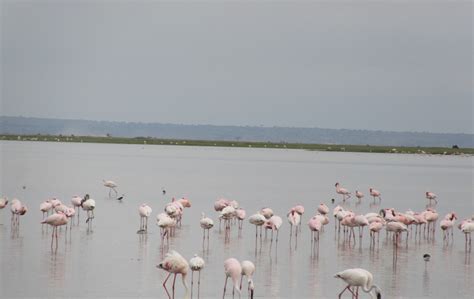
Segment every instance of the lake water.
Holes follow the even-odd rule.
[[[257,269],[254,277],[256,298],[335,298],[345,285],[333,277],[336,272],[349,268],[362,267],[374,273],[374,283],[381,287],[385,298],[471,298],[474,294],[474,267],[470,260],[473,254],[465,251],[463,234],[455,230],[453,244],[445,246],[438,226],[434,241],[411,239],[398,248],[395,262],[393,245],[381,232],[379,246],[371,250],[367,230],[361,243],[357,239],[354,247],[335,235],[333,218],[320,238],[319,255],[312,252],[307,221],[322,201],[332,209],[339,201],[334,185],[337,181],[352,191],[361,190],[367,195],[359,206],[351,199],[346,207],[358,212],[378,211],[381,207],[392,207],[403,212],[410,208],[416,211],[425,209],[424,191],[431,190],[439,195],[439,203],[436,208],[442,218],[447,212],[456,211],[460,219],[473,215],[473,159],[469,157],[312,152],[308,151],[231,148],[15,142],[1,142],[1,195],[20,198],[30,209],[22,218],[18,234],[11,234],[9,207],[0,211],[0,271],[0,298],[77,297],[100,298],[109,297],[141,297],[168,298],[162,286],[166,273],[155,267],[166,252],[162,247],[155,217],[172,197],[188,196],[193,206],[185,210],[182,227],[171,240],[170,248],[176,250],[189,260],[196,253],[205,258],[206,266],[201,275],[200,298],[221,298],[224,283],[223,262],[228,257],[253,261]],[[233,226],[230,242],[224,243],[224,234],[217,229],[211,230],[209,250],[203,251],[199,223],[201,212],[205,212],[218,223],[212,204],[221,197],[237,200],[249,216],[266,205],[284,219],[278,244],[264,238],[255,250],[255,228],[245,220],[241,237]],[[65,239],[65,230],[60,231],[58,251],[54,254],[50,247],[51,230],[42,229],[39,203],[48,198],[56,197],[69,204],[71,196],[89,193],[97,202],[92,232],[88,232],[82,211],[80,226],[74,226]],[[296,241],[289,242],[289,226],[285,216],[289,208],[299,203],[306,207],[302,230]],[[136,234],[139,225],[138,206],[147,202],[153,209],[147,236]],[[108,197],[108,189],[102,185],[102,179],[110,179],[119,183],[118,192],[126,194],[122,203]],[[382,192],[382,206],[372,204],[367,189],[372,186]],[[176,299],[184,295],[181,279],[177,279]],[[425,266],[423,253],[430,253],[433,259]],[[161,191],[163,186],[168,193],[164,196]],[[196,288],[192,297],[197,298]],[[245,291],[241,298],[248,298]]]

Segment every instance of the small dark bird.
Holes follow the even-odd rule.
[[[431,255],[427,253],[426,252],[423,256],[424,261],[426,262],[430,261]]]
[[[25,184],[23,187],[22,185],[22,189],[26,189],[26,188]]]
[[[164,189],[162,189],[162,194],[165,195],[166,194],[166,190]]]
[[[332,205],[333,203],[334,205],[335,200],[333,197],[331,200]]]
[[[116,199],[120,201],[124,198],[124,194],[121,194],[123,195],[117,198]]]

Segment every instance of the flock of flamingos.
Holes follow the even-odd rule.
[[[356,214],[338,205],[332,211],[336,232],[340,235],[342,227],[343,236],[350,242],[356,238],[354,229],[358,227],[359,239],[362,240],[365,226],[369,229],[371,246],[378,242],[380,232],[384,227],[387,235],[392,234],[394,247],[400,246],[402,232],[407,234],[406,240],[408,245],[408,235],[415,228],[415,236],[423,234],[429,238],[434,236],[439,216],[430,203],[437,202],[437,195],[427,191],[424,196],[430,201],[426,210],[419,212],[407,211],[403,213],[390,208],[381,209],[379,213]],[[95,202],[87,193],[84,197],[74,196],[71,201],[72,206],[68,207],[57,199],[48,199],[40,204],[40,210],[43,214],[42,224],[47,224],[53,226],[51,242],[51,250],[58,248],[58,227],[74,222],[76,213],[78,223],[81,209],[87,213],[86,222],[90,230],[94,216]],[[174,298],[176,277],[180,273],[186,293],[185,298],[188,298],[187,274],[191,270],[191,297],[194,283],[193,273],[198,271],[198,291],[200,283],[200,272],[204,267],[205,263],[203,259],[196,255],[188,261],[176,251],[170,250],[156,267],[169,273],[162,285],[170,299]],[[156,224],[160,227],[161,245],[169,247],[169,239],[180,226],[185,208],[191,207],[191,202],[186,198],[174,199],[164,206],[164,211],[156,216]],[[346,290],[355,298],[359,298],[359,288],[374,298],[381,298],[382,290],[373,283],[373,275],[365,269],[355,268],[338,272],[334,277],[344,281],[348,284],[338,295],[339,299]],[[247,279],[247,289],[249,297],[253,299],[255,286],[252,277],[255,271],[255,265],[250,261],[239,262],[236,258],[228,258],[224,263],[225,282],[223,294],[225,298],[228,277],[233,281],[232,293],[241,294],[243,277]],[[247,217],[246,211],[240,208],[237,200],[219,199],[214,204],[214,210],[218,212],[219,230],[223,229],[227,240],[234,225],[241,233],[243,222]],[[271,208],[266,207],[247,218],[249,222],[255,226],[255,238],[262,237],[262,229],[271,231],[271,241],[275,237],[277,243],[279,230],[283,222],[282,218],[274,214]],[[312,249],[317,250],[319,243],[319,235],[330,221],[328,206],[322,203],[317,208],[315,215],[310,218],[307,224],[311,234]],[[286,216],[290,227],[290,239],[294,233],[296,238],[301,229],[302,219],[305,209],[302,205],[296,205],[290,209]],[[19,230],[21,216],[26,214],[28,208],[17,199],[13,199],[10,204],[11,214],[11,231]],[[439,224],[445,242],[453,239],[453,232],[457,218],[456,213],[450,212],[442,218]],[[471,251],[471,234],[474,230],[474,215],[469,219],[464,219],[457,226],[461,232],[465,234],[465,251]],[[138,209],[140,219],[140,227],[137,233],[146,233],[148,228],[148,220],[153,210],[147,204],[141,204]],[[205,240],[209,241],[209,232],[214,226],[214,221],[203,213],[199,223],[203,233],[203,246],[205,246]],[[336,193],[342,196],[344,202],[351,197],[351,193],[336,182]],[[104,180],[104,186],[110,188],[109,197],[113,190],[118,196],[116,182]],[[370,187],[369,192],[374,201],[382,201],[380,192]],[[169,294],[166,283],[173,273],[172,296]],[[8,205],[8,198],[0,198],[0,210]],[[357,190],[355,194],[359,203],[365,194]],[[430,256],[425,253],[424,260],[428,261]]]

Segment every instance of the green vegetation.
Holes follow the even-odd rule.
[[[312,144],[294,143],[283,143],[232,141],[189,140],[167,139],[163,139],[148,137],[138,137],[132,138],[105,136],[43,135],[37,135],[0,135],[0,140],[29,141],[64,142],[106,143],[119,144],[136,144],[159,145],[201,146],[233,147],[262,148],[297,149],[321,151],[344,152],[363,152],[386,153],[430,154],[449,155],[459,155],[463,154],[474,155],[474,148],[458,148],[426,147],[409,147],[387,146],[357,145]]]

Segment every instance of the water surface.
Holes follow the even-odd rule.
[[[453,210],[463,219],[473,214],[473,160],[469,157],[350,153],[332,153],[291,150],[90,144],[1,142],[1,195],[20,198],[30,209],[22,219],[18,235],[11,234],[9,209],[0,210],[0,291],[0,298],[63,297],[144,297],[167,298],[161,285],[167,274],[155,267],[166,252],[162,247],[155,217],[172,197],[188,196],[193,206],[185,211],[182,227],[171,241],[170,247],[189,259],[196,253],[205,258],[206,266],[201,275],[200,298],[221,298],[224,281],[223,262],[228,257],[253,261],[257,268],[254,279],[256,287],[255,297],[262,298],[335,298],[345,285],[333,277],[334,273],[347,268],[360,267],[371,271],[386,298],[471,298],[474,293],[474,272],[471,260],[473,253],[465,253],[463,235],[456,229],[453,244],[444,245],[439,228],[433,241],[409,239],[408,246],[400,246],[394,263],[394,246],[381,234],[380,245],[371,251],[367,235],[353,246],[335,235],[332,219],[320,239],[319,254],[314,254],[310,247],[310,236],[306,222],[322,201],[332,209],[331,198],[340,199],[335,193],[334,183],[338,181],[351,191],[360,190],[367,194],[360,206],[350,200],[346,207],[357,212],[377,211],[382,207],[391,207],[404,211],[410,208],[418,212],[425,208],[424,192],[430,190],[439,194],[439,203],[436,207],[441,216]],[[230,242],[224,243],[224,234],[215,229],[211,231],[209,249],[203,251],[199,223],[201,211],[217,220],[212,204],[219,197],[234,199],[250,214],[267,205],[284,219],[278,244],[264,238],[255,250],[255,228],[246,221],[240,238],[236,229],[232,230]],[[39,202],[54,196],[69,204],[72,195],[89,193],[97,202],[92,232],[87,231],[83,212],[79,226],[74,226],[67,236],[61,231],[57,253],[52,253],[50,246],[50,230],[43,230],[40,224]],[[289,227],[285,216],[290,207],[299,203],[305,206],[304,225],[296,243],[294,238],[289,243]],[[147,236],[136,234],[139,224],[138,205],[146,202],[154,209]],[[112,179],[119,184],[119,192],[126,195],[122,203],[108,197],[108,190],[102,186],[102,179]],[[381,191],[383,199],[381,205],[372,205],[367,193],[371,185]],[[426,266],[421,256],[430,252],[433,260]],[[184,293],[181,283],[177,280],[177,298],[182,298]],[[160,191],[163,186],[168,191],[164,197]]]

